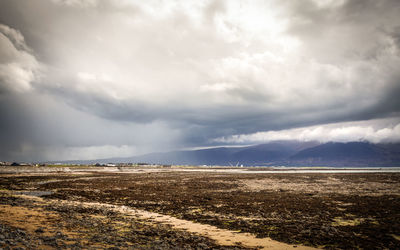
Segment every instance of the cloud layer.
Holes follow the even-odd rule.
[[[5,92],[23,92],[31,89],[31,83],[34,79],[39,68],[39,64],[36,59],[31,53],[24,40],[24,38],[20,32],[0,23],[0,93]]]
[[[69,0],[39,1],[4,0],[0,4],[0,113],[3,119],[0,138],[10,144],[2,145],[0,158],[29,160],[87,158],[99,155],[115,156],[185,147],[214,145],[220,138],[282,130],[291,131],[299,127],[324,125],[330,123],[369,120],[373,129],[367,131],[360,127],[348,127],[347,134],[365,134],[353,137],[374,141],[374,135],[384,133],[374,129],[376,119],[395,119],[399,117],[400,69],[400,5],[397,0],[367,1],[214,1],[124,1]],[[387,128],[398,138],[399,130],[392,126]]]
[[[330,141],[341,142],[364,141],[368,141],[374,143],[396,143],[400,141],[400,119],[384,119],[382,120],[377,120],[357,122],[333,123],[335,124],[313,126],[276,131],[259,132],[251,134],[234,135],[215,139],[216,142],[229,144],[234,143],[246,144],[251,143],[262,143],[274,141],[288,140],[309,141],[330,142]]]

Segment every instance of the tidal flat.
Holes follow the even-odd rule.
[[[46,168],[37,167],[5,168],[0,169],[0,248],[55,249],[60,248],[81,249],[274,249],[310,249],[314,248],[337,249],[400,249],[400,172],[342,172],[326,173],[319,171],[309,171],[301,173],[276,171],[266,172],[232,168],[192,168],[172,167],[168,168],[144,166],[133,168],[80,167]]]

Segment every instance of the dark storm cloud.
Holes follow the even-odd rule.
[[[400,110],[400,104],[397,97],[400,93],[400,76],[398,72],[400,51],[399,43],[400,31],[399,27],[400,21],[398,14],[400,10],[400,2],[393,0],[382,0],[378,1],[368,0],[352,0],[343,2],[337,1],[327,1],[334,5],[319,6],[317,1],[290,2],[289,11],[294,21],[289,26],[288,31],[310,44],[309,53],[320,61],[331,63],[356,63],[360,61],[366,64],[371,64],[373,71],[378,67],[382,67],[382,73],[381,78],[375,79],[374,85],[382,85],[381,92],[378,100],[372,105],[363,110],[356,110],[353,115],[360,119],[368,119],[396,115]],[[362,77],[359,82],[366,81]],[[355,103],[361,101],[356,98]],[[370,93],[373,98],[374,93]]]
[[[6,1],[0,2],[0,92],[1,137],[11,143],[2,145],[0,157],[10,159],[52,159],[101,157],[106,152],[110,152],[107,156],[129,155],[154,150],[165,150],[189,146],[200,146],[216,143],[215,138],[230,138],[235,135],[361,120],[388,119],[399,117],[400,105],[398,98],[400,87],[399,18],[400,4],[396,1],[250,1],[246,2],[222,1],[164,1],[160,2],[75,0],[57,1]]]

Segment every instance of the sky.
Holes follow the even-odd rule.
[[[376,143],[400,143],[400,2],[396,0],[315,0],[226,1],[218,0],[190,1],[80,0],[0,0],[0,160],[15,161],[34,161],[88,159],[131,156],[151,152],[200,147],[261,143],[275,140],[330,141],[368,141]]]

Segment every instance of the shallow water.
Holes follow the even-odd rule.
[[[400,168],[395,168],[397,169],[329,169],[323,170],[325,169],[307,170],[300,169],[298,170],[294,169],[286,170],[253,170],[255,171],[249,170],[236,170],[232,169],[226,170],[220,170],[216,169],[212,170],[199,170],[195,169],[191,170],[183,170],[186,171],[198,171],[215,172],[236,173],[250,174],[265,173],[272,173],[270,174],[277,173],[331,173],[400,173]]]
[[[50,195],[54,193],[55,192],[49,191],[16,191],[13,193],[17,194],[31,196],[39,197],[47,195]]]
[[[162,169],[141,169],[140,172],[170,172],[174,171],[183,172],[207,172],[224,173],[247,174],[272,174],[277,173],[281,174],[308,173],[400,173],[400,168],[343,168],[311,169],[297,168],[299,169],[291,168],[279,168],[268,170],[252,170],[251,168],[237,169],[230,169],[196,168],[192,169],[178,168],[176,169],[168,169],[170,170]],[[137,173],[139,170],[134,170],[124,169],[121,173]]]

